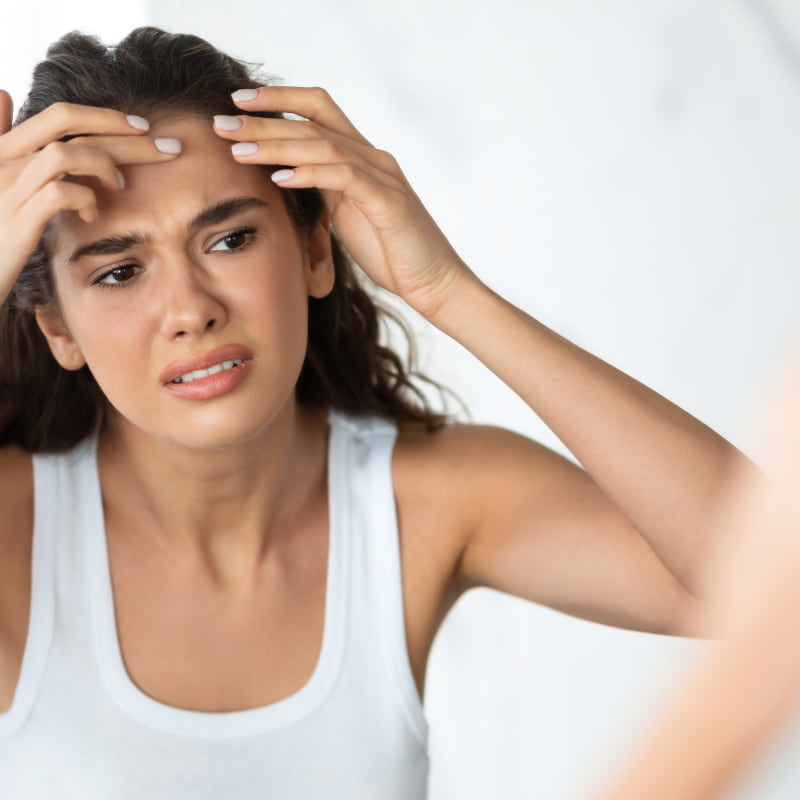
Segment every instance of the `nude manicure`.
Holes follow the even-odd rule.
[[[258,144],[250,142],[241,142],[233,145],[231,149],[234,156],[245,156],[254,154],[258,149]]]
[[[234,102],[244,102],[253,100],[258,97],[258,89],[241,89],[232,93],[231,96]]]
[[[161,152],[167,154],[178,154],[182,151],[182,146],[179,140],[172,138],[158,138],[154,140],[156,148]]]
[[[282,169],[278,170],[271,174],[271,178],[274,182],[279,183],[287,181],[293,178],[295,173],[294,169]]]
[[[129,125],[134,128],[139,130],[146,131],[150,129],[150,124],[147,119],[140,116],[132,115],[127,115],[126,118]]]
[[[234,131],[240,129],[244,122],[238,117],[223,115],[215,115],[214,120],[215,126],[219,129],[225,131]]]

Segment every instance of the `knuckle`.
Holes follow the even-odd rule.
[[[46,206],[55,212],[69,206],[70,207],[80,204],[86,204],[94,194],[86,187],[67,181],[50,181],[41,191],[42,198]]]
[[[385,150],[377,149],[375,155],[379,166],[386,171],[395,172],[398,168],[398,163],[396,159],[392,154]]]
[[[311,138],[315,138],[319,136],[319,126],[311,120],[304,120],[300,122],[301,127],[300,129],[304,136]]]
[[[392,204],[395,209],[399,212],[406,212],[410,210],[411,206],[411,200],[407,194],[403,191],[401,187],[394,187],[389,190]]]
[[[328,92],[323,88],[318,86],[311,89],[311,95],[313,111],[315,113],[319,113],[332,105],[332,100]]]
[[[341,156],[342,154],[340,149],[336,144],[329,140],[325,140],[322,149],[323,155],[327,160],[334,161],[341,160]]]
[[[68,191],[66,185],[60,181],[51,181],[40,190],[39,195],[41,201],[47,208],[57,208],[62,204],[68,195]]]
[[[59,202],[65,202],[78,192],[75,191],[77,187],[73,184],[65,181],[51,181],[49,185],[54,199]]]
[[[96,163],[99,169],[110,169],[116,166],[116,162],[113,155],[102,147],[88,147],[85,153],[85,157],[92,163]]]
[[[47,144],[42,148],[42,152],[48,160],[57,163],[64,161],[69,151],[67,144],[59,141],[54,141]]]
[[[68,124],[72,119],[74,115],[74,105],[64,101],[57,101],[50,106],[46,111],[54,118],[56,122],[62,125]]]
[[[343,176],[347,182],[353,182],[358,178],[359,174],[357,169],[352,163],[346,163],[341,166]]]

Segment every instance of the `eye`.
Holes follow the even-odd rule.
[[[137,265],[131,264],[124,264],[115,267],[99,276],[93,283],[96,285],[112,286],[117,286],[127,282],[133,279],[140,269]]]
[[[209,252],[230,252],[243,249],[250,245],[255,237],[255,228],[251,227],[243,227],[227,234],[218,240],[209,248]]]

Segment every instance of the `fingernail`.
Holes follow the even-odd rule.
[[[132,115],[127,115],[126,118],[130,126],[134,128],[139,130],[146,131],[150,129],[150,124],[147,119],[140,116]]]
[[[244,122],[238,117],[223,115],[214,115],[214,125],[221,130],[228,131],[234,131],[240,129]]]
[[[244,102],[253,100],[257,98],[259,93],[257,89],[241,89],[232,93],[231,96],[234,102]]]
[[[117,170],[116,172],[119,186],[120,189],[124,189],[126,185],[125,179],[121,171]]]
[[[274,182],[278,183],[282,182],[287,181],[294,177],[295,173],[294,169],[283,169],[275,171],[271,174],[271,178]]]
[[[158,138],[154,140],[156,148],[161,152],[167,154],[178,154],[182,151],[182,146],[179,140],[172,138]]]
[[[250,142],[242,142],[234,144],[231,148],[233,156],[245,156],[254,154],[258,149],[258,144]]]

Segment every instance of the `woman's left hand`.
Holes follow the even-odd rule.
[[[278,186],[295,189],[314,187],[322,191],[335,233],[362,269],[379,285],[395,293],[426,317],[436,315],[451,288],[469,273],[406,180],[394,157],[375,148],[362,136],[323,89],[273,86],[260,88],[252,100],[236,100],[244,111],[290,112],[305,119],[266,118],[247,116],[215,118],[215,131],[224,138],[237,142],[232,148],[235,159],[242,164],[291,165],[292,170],[279,170],[273,178]],[[229,130],[239,119],[242,124],[238,129]]]

